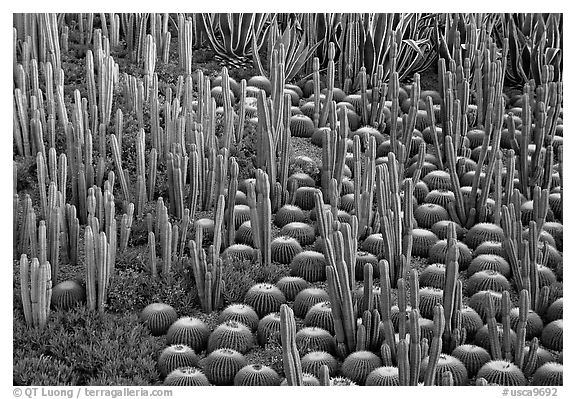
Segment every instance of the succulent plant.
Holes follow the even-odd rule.
[[[217,106],[222,106],[224,102],[224,99],[223,90],[221,86],[216,86],[211,89],[211,96],[215,101]],[[236,101],[234,92],[230,90],[230,98],[232,102],[233,105]]]
[[[357,251],[356,255],[355,272],[355,276],[357,280],[362,281],[364,277],[364,265],[368,263],[373,264],[373,274],[374,278],[379,278],[378,257],[370,252],[364,251]]]
[[[418,293],[419,303],[419,308],[421,316],[428,319],[433,319],[434,310],[435,306],[443,303],[443,290],[431,287],[421,287]]]
[[[539,345],[536,350],[535,369],[539,368],[546,363],[555,361],[555,356],[548,350]],[[522,366],[523,369],[525,369],[529,361],[528,357],[530,350],[530,345],[526,345],[523,349],[524,355]]]
[[[558,222],[545,222],[542,226],[543,230],[551,235],[554,240],[555,246],[559,251],[563,251],[563,225]]]
[[[420,228],[416,228],[412,230],[413,243],[412,241],[412,255],[422,257],[427,257],[430,247],[440,239],[432,231]]]
[[[309,287],[310,285],[306,280],[300,277],[290,276],[285,276],[280,279],[275,285],[282,291],[285,296],[287,301],[293,301],[298,293],[304,289]]]
[[[468,378],[473,378],[477,373],[482,366],[490,361],[491,357],[489,353],[486,349],[476,345],[470,344],[464,344],[458,346],[452,351],[451,355],[454,357],[459,359],[465,366],[468,373]]]
[[[323,351],[311,351],[301,358],[302,372],[308,373],[320,378],[320,369],[322,365],[326,365],[328,367],[330,376],[334,376],[338,370],[339,365],[337,360],[330,353]]]
[[[432,172],[434,172],[438,169],[436,165],[432,163],[428,162],[425,161],[422,166],[421,171],[421,178]],[[409,177],[413,177],[416,172],[417,168],[417,163],[415,163],[411,165],[406,169],[406,176]],[[417,196],[418,200],[419,198],[419,203],[423,202],[424,197]],[[421,182],[425,185],[428,190],[432,189],[428,187],[426,182],[425,182],[421,180]]]
[[[241,224],[237,230],[235,234],[235,242],[249,246],[254,245],[253,237],[253,233],[250,219]]]
[[[334,334],[334,320],[332,312],[332,308],[329,301],[326,301],[314,304],[308,311],[304,319],[305,326],[312,326],[322,328],[328,331],[332,334]]]
[[[552,303],[551,303],[547,310],[545,317],[548,323],[559,319],[563,319],[563,298],[559,298]]]
[[[303,251],[294,256],[290,264],[290,271],[292,275],[300,277],[311,283],[326,280],[326,274],[325,270],[326,262],[324,255],[315,251]]]
[[[301,172],[295,172],[289,176],[287,182],[289,188],[295,181],[295,183],[297,187],[315,187],[315,180],[309,174]]]
[[[414,212],[414,217],[417,223],[420,228],[429,229],[436,223],[443,220],[450,220],[449,214],[445,208],[440,205],[435,204],[431,203],[424,203],[419,205]]]
[[[470,144],[469,148],[474,149],[482,145],[486,133],[484,130],[480,129],[471,129],[466,133],[466,137],[467,137],[470,143]]]
[[[248,86],[252,86],[265,91],[267,96],[270,96],[272,89],[272,85],[269,79],[265,76],[260,75],[256,75],[251,77],[250,77],[247,83]]]
[[[239,303],[235,304],[231,304],[224,308],[218,317],[218,323],[221,324],[225,322],[230,320],[237,321],[243,324],[248,327],[251,331],[255,331],[258,325],[259,320],[258,316],[252,307],[246,304]]]
[[[203,369],[209,381],[215,385],[232,385],[235,377],[239,370],[246,366],[247,362],[244,356],[240,353],[232,349],[226,348],[220,348],[210,353],[203,361]]]
[[[527,314],[526,323],[526,335],[525,339],[530,340],[535,337],[540,337],[544,326],[541,317],[535,312],[531,309],[529,309]],[[517,331],[517,327],[520,319],[520,311],[518,307],[513,307],[515,308],[510,309],[510,322],[511,328],[515,331]]]
[[[399,386],[399,372],[397,367],[391,366],[384,366],[374,369],[367,377],[365,383],[366,386]]]
[[[465,287],[465,295],[470,296],[480,291],[490,290],[498,292],[508,291],[511,287],[509,280],[504,276],[498,272],[493,270],[483,270],[478,272],[477,272],[470,276]]]
[[[223,257],[227,257],[232,260],[238,262],[249,261],[253,261],[255,256],[255,249],[249,245],[241,244],[232,244],[225,249],[222,255]]]
[[[259,317],[262,317],[270,313],[279,311],[281,305],[286,302],[286,298],[280,289],[273,284],[265,283],[260,283],[251,287],[245,295],[244,302],[250,306],[255,310]]]
[[[381,233],[375,233],[368,236],[361,245],[361,250],[368,252],[375,255],[380,259],[384,256],[385,246],[385,242],[383,237]]]
[[[536,371],[532,377],[531,381],[531,385],[536,386],[563,386],[563,365],[559,363],[553,362],[548,362],[539,367]]]
[[[294,312],[297,317],[304,318],[311,307],[316,304],[325,301],[329,301],[329,296],[327,292],[323,289],[319,288],[307,288],[298,293],[294,301],[293,308]]]
[[[563,319],[558,319],[548,323],[544,328],[541,335],[541,341],[543,345],[547,348],[555,351],[559,351],[563,350]]]
[[[545,266],[541,265],[537,265],[536,269],[537,269],[539,285],[540,289],[541,288],[545,286],[550,286],[555,283],[556,283],[557,280],[556,275],[551,269]]]
[[[520,207],[522,226],[528,226],[531,220],[533,220],[534,202],[530,200],[523,203]],[[554,214],[552,210],[553,209],[549,209],[545,216],[545,221],[550,222],[554,221]]]
[[[464,364],[456,357],[443,353],[439,356],[436,368],[436,372],[435,385],[439,386],[442,385],[442,374],[447,371],[451,371],[455,386],[460,386],[467,385],[468,381],[468,372]],[[420,380],[424,381],[425,370],[427,369],[430,357],[428,356],[421,361]]]
[[[482,319],[478,313],[474,309],[469,306],[462,306],[461,311],[462,323],[462,327],[466,329],[466,335],[469,340],[473,339],[477,331],[484,326]]]
[[[490,352],[491,350],[491,341],[489,328],[488,324],[486,324],[476,332],[474,339],[474,344],[483,348]],[[498,341],[501,348],[503,344],[504,329],[502,323],[496,323],[496,332],[498,336]],[[510,328],[510,342],[516,342],[516,332]],[[512,353],[514,350],[514,345],[512,345]]]
[[[174,322],[167,331],[166,340],[167,345],[172,345],[177,344],[186,345],[193,349],[197,353],[202,352],[207,346],[210,333],[209,327],[200,319],[192,317],[182,317]]]
[[[448,250],[448,240],[438,240],[430,249],[428,255],[428,263],[446,263],[446,258]],[[461,271],[467,269],[469,265],[472,260],[472,254],[470,249],[463,242],[457,241],[456,245],[459,252],[458,261],[459,270]]]
[[[481,367],[476,376],[476,378],[483,378],[490,384],[496,384],[502,386],[522,386],[527,385],[527,381],[523,373],[515,364],[505,360],[492,360]]]
[[[303,210],[311,210],[315,207],[314,197],[314,193],[318,190],[314,187],[301,186],[297,188],[295,193],[294,200],[294,204],[299,207]]]
[[[164,349],[159,356],[157,362],[161,377],[164,378],[176,369],[186,367],[197,367],[200,359],[196,353],[189,347],[185,345],[171,345]]]
[[[560,193],[551,193],[549,196],[549,205],[550,209],[553,213],[554,216],[557,220],[562,221],[562,197]]]
[[[199,218],[201,219],[197,219],[194,223],[195,229],[199,229],[201,228],[204,235],[207,239],[212,239],[213,237],[215,227],[214,222],[214,220],[209,218]]]
[[[293,205],[286,204],[277,211],[275,215],[274,222],[278,227],[282,227],[290,223],[295,222],[302,222],[306,219],[304,213],[300,207]]]
[[[441,220],[433,224],[430,230],[441,240],[447,239],[448,235],[448,230],[450,229],[450,225],[454,223],[450,220]],[[456,233],[456,238],[461,241],[464,237],[465,231],[460,225],[456,224],[455,223]]]
[[[292,115],[290,118],[290,132],[293,137],[297,137],[310,138],[314,131],[314,123],[311,118],[303,114],[299,115]]]
[[[217,326],[211,334],[210,334],[207,347],[207,352],[212,352],[217,349],[224,348],[232,349],[243,354],[249,351],[253,345],[253,338],[251,330],[246,326],[240,322],[233,320],[228,320]]]
[[[257,336],[258,342],[261,346],[265,346],[270,340],[280,342],[280,312],[272,312],[261,319],[258,324],[257,332]]]
[[[417,198],[417,203],[420,204],[424,203],[425,199],[429,192],[429,189],[425,182],[421,180],[420,180],[414,184],[414,191],[413,195]],[[412,164],[415,165],[417,164]]]
[[[486,241],[501,242],[504,238],[504,233],[503,229],[499,226],[491,223],[476,223],[467,233],[464,242],[469,247],[473,250],[477,248],[481,244]]]
[[[441,289],[444,287],[445,283],[446,272],[446,268],[445,264],[441,263],[435,263],[429,265],[420,273],[419,278],[419,282],[420,286],[426,286]]]
[[[490,270],[499,273],[505,277],[509,278],[511,274],[511,269],[509,264],[502,256],[491,254],[482,254],[474,257],[467,269],[467,273],[469,277],[476,273],[482,271],[486,271]]]
[[[429,192],[426,196],[424,200],[425,203],[430,203],[442,206],[444,209],[448,209],[449,204],[455,203],[455,196],[453,192],[449,190],[443,189],[436,189]]]
[[[279,236],[272,240],[270,247],[271,251],[272,261],[283,264],[290,264],[295,255],[303,251],[302,247],[297,240],[291,237],[287,236]]]
[[[367,300],[364,295],[364,286],[360,286],[353,294],[355,295],[352,297],[356,299],[356,305],[360,313],[361,309],[365,309],[365,301]],[[372,309],[378,309],[380,312],[380,300],[381,288],[373,285],[372,292],[373,300]]]
[[[440,170],[436,170],[428,173],[422,179],[426,184],[429,190],[438,190],[442,189],[447,190],[452,190],[452,185],[449,173]]]
[[[501,304],[502,294],[498,292],[492,291],[486,290],[488,291],[480,291],[474,294],[469,298],[468,305],[476,311],[483,321],[487,321],[487,313],[488,311],[486,305],[485,294],[489,292],[493,300],[496,320],[499,320],[501,316]]]
[[[236,204],[234,207],[234,228],[236,229],[243,223],[249,220],[250,220],[250,209],[248,205],[246,204]],[[236,195],[235,200],[238,201],[238,197]]]
[[[284,225],[281,229],[280,234],[283,236],[287,236],[296,239],[301,246],[305,246],[310,245],[314,243],[316,237],[314,227],[306,223],[300,222],[292,222]]]
[[[321,351],[333,354],[335,350],[335,341],[333,336],[325,329],[317,327],[304,327],[297,332],[295,338],[296,344],[298,349],[301,354],[305,354],[311,351]]]
[[[239,370],[234,378],[234,386],[276,386],[280,385],[280,377],[276,371],[266,365],[258,364],[252,364],[245,366]]]
[[[164,381],[164,385],[169,386],[207,386],[211,385],[208,379],[204,373],[200,369],[193,367],[183,367],[172,371],[166,378]]]
[[[341,371],[342,375],[360,385],[364,385],[366,379],[373,370],[381,366],[382,363],[379,357],[373,353],[368,351],[356,351],[347,356],[341,366]]]
[[[86,292],[84,287],[83,287],[77,282],[73,280],[67,280],[58,284],[52,288],[51,305],[55,308],[64,310],[68,310],[85,301],[86,299]]]
[[[504,259],[507,255],[503,247],[502,248],[502,243],[498,242],[487,241],[479,245],[473,252],[473,258],[477,257],[481,255],[495,255],[499,256]]]
[[[178,316],[175,310],[172,306],[162,303],[152,303],[145,307],[140,314],[139,319],[150,331],[152,335],[156,336],[165,334],[169,329],[173,323],[177,321]]]

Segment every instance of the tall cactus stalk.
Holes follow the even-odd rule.
[[[298,350],[295,339],[296,329],[296,325],[293,311],[287,305],[283,304],[280,309],[280,330],[283,358],[284,372],[289,386],[303,386],[303,377],[301,364]]]
[[[424,381],[424,386],[433,386],[435,379],[437,366],[442,347],[442,337],[445,327],[444,311],[441,305],[436,305],[433,318],[434,324],[434,335],[430,346],[428,366],[425,372]]]

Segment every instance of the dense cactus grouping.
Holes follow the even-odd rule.
[[[102,367],[86,364],[66,372],[70,360],[91,356],[74,354],[62,360],[54,343],[40,344],[46,336],[101,326],[106,320],[137,312],[138,330],[127,332],[129,337],[152,336],[139,354],[152,363],[147,380],[119,370],[116,383],[167,385],[306,386],[563,385],[563,153],[562,14],[348,14],[251,13],[229,14],[74,14],[14,14],[13,34],[14,240],[14,334],[35,334],[33,339],[14,338],[14,380],[42,383],[43,379],[24,380],[22,369],[35,361],[58,362],[58,379]],[[68,378],[70,384],[109,382],[100,376]],[[70,350],[85,350],[95,343],[70,346]],[[76,338],[93,340],[84,330]],[[74,311],[89,321],[74,321]]]

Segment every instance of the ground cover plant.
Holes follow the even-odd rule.
[[[563,385],[563,167],[562,14],[271,14],[147,14],[83,13],[77,14],[14,14],[13,47],[13,353],[14,385]]]

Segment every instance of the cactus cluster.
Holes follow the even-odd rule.
[[[374,385],[561,385],[563,381],[563,92],[560,43],[562,17],[555,14],[249,14],[15,14],[13,35],[14,254],[20,277],[17,282],[23,319],[29,329],[44,329],[54,321],[50,311],[71,312],[80,307],[105,318],[121,272],[134,271],[165,291],[151,294],[138,310],[140,323],[167,345],[154,360],[165,385]],[[206,46],[225,65],[217,75],[191,70],[197,50]],[[72,45],[86,55],[78,77],[67,70]],[[427,87],[419,72],[437,74],[437,88]],[[238,68],[251,60],[260,75],[248,76]],[[506,83],[511,81],[524,84],[518,93],[509,98]],[[20,165],[26,165],[35,178],[22,180]],[[179,302],[174,293],[184,291],[192,306]],[[82,86],[69,90],[72,77]],[[142,72],[126,67],[125,57]],[[175,70],[174,82],[165,80]]]

